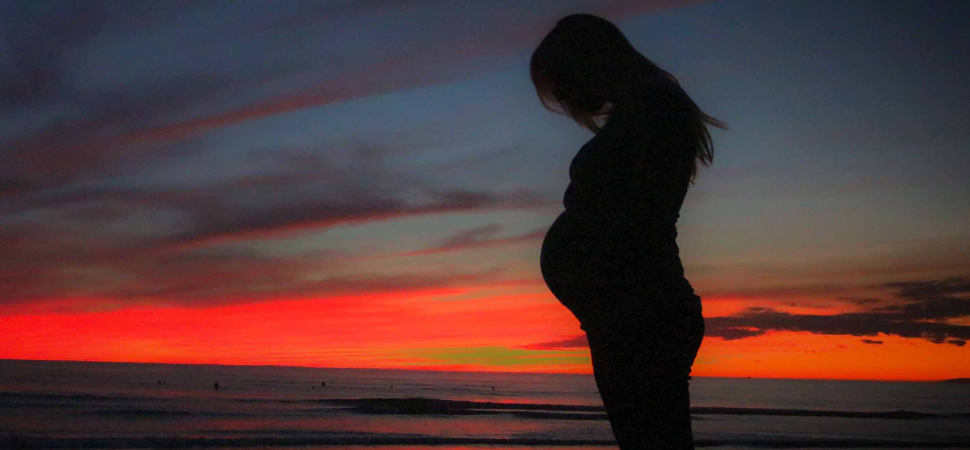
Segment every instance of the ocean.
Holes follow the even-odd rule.
[[[0,448],[186,448],[217,447],[238,449],[315,448],[461,449],[616,448],[592,375],[530,374],[247,366],[226,366],[28,361],[0,360]],[[954,383],[707,378],[696,377],[691,383],[694,435],[698,448],[738,449],[761,448],[970,448],[970,385]]]

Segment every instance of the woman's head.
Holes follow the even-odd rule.
[[[587,128],[597,131],[594,119],[606,113],[607,105],[615,97],[614,88],[618,83],[614,79],[637,53],[617,27],[605,19],[585,14],[574,14],[561,19],[542,41],[533,54],[530,63],[530,74],[541,101],[546,108],[566,114]]]
[[[713,145],[704,123],[726,128],[725,124],[703,113],[679,86],[675,77],[659,67],[635,49],[618,28],[606,19],[587,14],[574,14],[562,18],[540,43],[530,60],[530,75],[541,102],[548,109],[565,114],[593,132],[598,132],[600,127],[595,120],[608,116],[614,108],[638,107],[660,98],[675,98],[691,111],[691,126],[697,145],[687,150],[695,152],[696,158],[709,165],[713,158]],[[691,173],[696,173],[696,162]]]

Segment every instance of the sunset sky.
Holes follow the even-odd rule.
[[[959,0],[611,1],[154,1],[7,1],[0,6],[0,358],[591,373],[589,352],[577,321],[547,290],[538,269],[539,248],[546,229],[561,211],[569,161],[592,134],[540,106],[528,75],[528,56],[556,20],[572,12],[589,12],[613,20],[642,53],[676,76],[702,110],[730,125],[727,131],[713,129],[715,165],[702,169],[681,211],[678,242],[688,278],[703,301],[708,333],[694,367],[694,375],[805,378],[928,379],[970,377],[970,82],[970,2]]]

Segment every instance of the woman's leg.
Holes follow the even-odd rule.
[[[703,334],[703,318],[681,316],[684,322],[656,321],[648,325],[615,325],[610,328],[587,329],[595,379],[620,450],[639,449],[693,449],[688,385],[689,373]]]

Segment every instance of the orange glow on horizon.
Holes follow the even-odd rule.
[[[286,365],[316,367],[508,372],[591,373],[588,348],[544,348],[535,344],[565,341],[582,333],[575,320],[548,292],[537,286],[496,286],[463,287],[324,298],[285,300],[193,308],[184,306],[132,306],[120,309],[65,312],[66,300],[55,310],[30,309],[18,315],[0,316],[5,338],[0,347],[0,359],[14,359],[245,365]],[[961,347],[893,336],[869,337],[883,344],[865,344],[860,337],[818,335],[809,333],[777,332],[740,340],[705,339],[692,373],[697,376],[773,378],[811,378],[901,380],[934,380],[970,376],[970,360]],[[705,317],[734,313],[755,304],[751,300],[705,299]],[[98,305],[93,300],[79,305]]]
[[[554,340],[574,335],[579,328],[572,316],[553,299],[528,287],[506,295],[469,300],[450,300],[473,289],[460,288],[297,300],[285,300],[196,308],[177,306],[135,306],[109,311],[71,312],[46,311],[0,317],[0,324],[7,338],[0,346],[0,359],[72,360],[250,365],[286,365],[375,368],[382,367],[448,367],[447,361],[413,355],[428,349],[494,347],[509,347]],[[556,371],[559,365],[544,364],[541,360],[505,368],[509,370]]]
[[[970,373],[970,359],[966,358],[964,348],[946,344],[937,344],[921,339],[908,339],[895,336],[862,337],[834,335],[821,335],[804,332],[776,332],[757,337],[730,341],[718,338],[706,338],[693,368],[693,375],[719,377],[787,378],[891,380],[925,381],[967,377]],[[878,341],[883,344],[865,344],[862,339]]]

